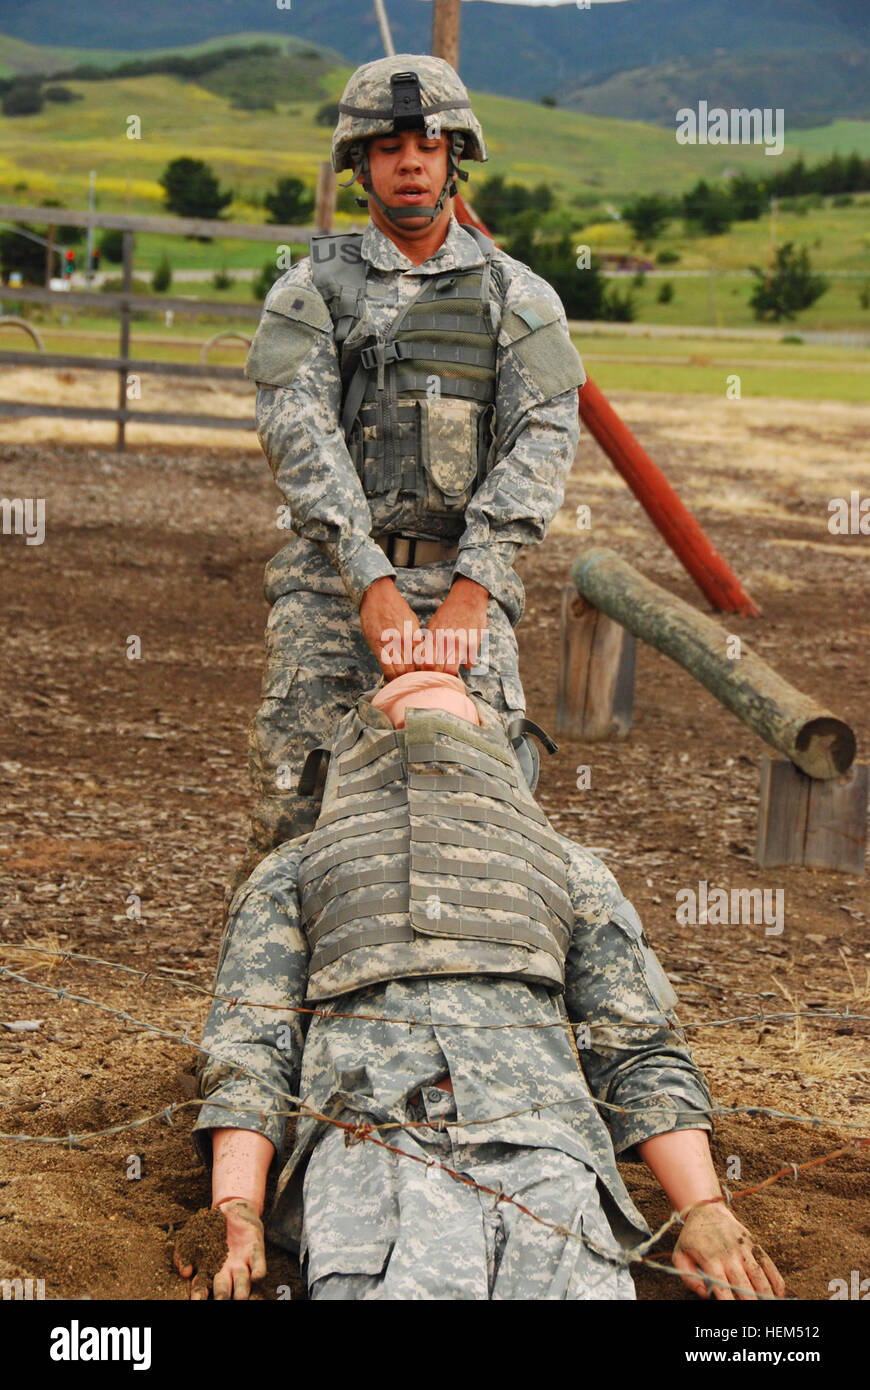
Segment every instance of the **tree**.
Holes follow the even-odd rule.
[[[783,318],[793,319],[798,312],[809,307],[828,289],[829,283],[824,277],[813,272],[806,247],[796,251],[792,242],[787,242],[777,249],[772,274],[752,266],[752,272],[757,278],[757,283],[750,297],[750,305],[757,320],[769,319],[778,322]]]
[[[260,301],[264,300],[272,286],[285,272],[276,266],[275,262],[267,261],[263,266],[259,276],[252,284],[252,293],[255,300]]]
[[[123,231],[119,229],[106,229],[103,234],[100,241],[100,248],[101,256],[106,260],[118,264],[123,263]]]
[[[482,220],[495,231],[509,232],[518,227],[520,219],[531,213],[537,215],[551,210],[554,200],[551,188],[543,182],[531,189],[518,182],[505,183],[503,176],[497,175],[485,180],[475,192],[474,206]]]
[[[38,236],[42,231],[28,224],[20,224],[17,228],[0,231],[0,272],[6,280],[14,272],[20,273],[24,282],[40,285],[44,282],[46,262],[46,249],[40,242],[22,234],[30,232]]]
[[[339,118],[339,104],[336,102],[326,102],[321,105],[315,114],[315,121],[318,125],[334,127],[337,123]]]
[[[659,236],[671,219],[671,204],[668,200],[658,195],[644,195],[635,199],[623,208],[622,216],[632,229],[635,239],[648,244]]]
[[[730,192],[734,216],[737,221],[757,220],[761,215],[768,200],[765,187],[763,183],[744,174],[738,174],[730,181]]]
[[[155,293],[160,294],[165,294],[171,286],[172,280],[172,272],[170,263],[165,251],[152,276],[152,287]]]
[[[45,100],[57,103],[68,103],[84,99],[82,95],[63,85],[52,85],[47,87],[43,90],[42,95]]]
[[[558,294],[569,317],[592,320],[604,317],[605,288],[597,260],[593,257],[588,268],[578,269],[574,239],[566,233],[557,239],[535,240],[535,213],[529,209],[520,219],[510,242],[510,255],[527,265],[549,282]]]
[[[29,80],[25,79],[14,83],[5,94],[2,99],[2,113],[9,117],[21,116],[39,113],[44,105],[38,81]]]
[[[708,184],[705,180],[700,179],[693,188],[683,195],[682,204],[683,215],[687,222],[694,224],[707,235],[716,235],[727,231],[735,213],[729,191]]]
[[[620,293],[618,289],[612,287],[606,292],[604,299],[602,317],[607,320],[621,322],[633,322],[636,314],[636,303],[631,288],[627,288],[624,293]]]
[[[165,200],[169,210],[183,217],[216,219],[232,198],[232,192],[221,193],[217,179],[211,169],[205,162],[187,157],[182,157],[170,162],[159,181],[165,192]]]
[[[308,193],[303,182],[293,176],[279,180],[273,192],[266,193],[264,200],[264,205],[270,213],[269,222],[280,224],[303,224],[308,222],[314,211],[315,199],[313,194]]]

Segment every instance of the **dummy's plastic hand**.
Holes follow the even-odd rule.
[[[431,669],[457,675],[460,664],[471,668],[477,664],[488,623],[487,615],[488,591],[472,580],[460,575],[454,582],[449,592],[427,625],[429,632],[436,634],[440,631],[446,634],[439,643],[437,639],[432,643],[434,659],[423,669]]]
[[[245,1300],[250,1297],[251,1283],[262,1279],[267,1271],[265,1255],[264,1227],[255,1206],[244,1199],[231,1199],[222,1203],[219,1209],[225,1218],[227,1255],[219,1270],[214,1274],[213,1295],[215,1300]],[[181,1277],[191,1280],[190,1299],[195,1301],[208,1300],[211,1282],[207,1270],[197,1270],[192,1263],[185,1263],[176,1250],[173,1255],[174,1265]]]
[[[390,680],[416,669],[413,658],[413,647],[420,634],[420,624],[415,613],[400,593],[391,577],[383,577],[366,588],[359,610],[360,622],[365,640],[376,658],[386,679]],[[406,623],[410,624],[410,642],[406,642]]]
[[[784,1297],[785,1283],[774,1263],[749,1232],[721,1201],[696,1207],[687,1215],[672,1257],[675,1268],[681,1271],[683,1281],[689,1289],[703,1297],[713,1297],[718,1300],[745,1301],[766,1297]],[[748,1291],[742,1293],[717,1285],[708,1285],[695,1276],[700,1272]]]

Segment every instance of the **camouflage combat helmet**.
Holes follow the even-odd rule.
[[[454,69],[443,59],[428,55],[398,54],[361,65],[348,82],[339,104],[339,117],[332,141],[332,166],[336,173],[352,168],[352,177],[341,187],[350,187],[362,172],[364,189],[391,221],[399,224],[405,219],[426,216],[431,223],[440,213],[447,198],[457,192],[456,178],[467,180],[468,174],[459,168],[459,157],[485,162],[488,158],[481,127],[473,113],[467,91]],[[448,177],[434,207],[412,206],[389,208],[374,191],[371,181],[367,143],[369,139],[410,129],[432,130],[436,139],[442,132],[448,134]],[[367,207],[367,199],[357,198],[358,205]]]

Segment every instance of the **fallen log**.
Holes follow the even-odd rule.
[[[856,739],[851,727],[788,683],[743,644],[742,638],[725,631],[717,622],[637,572],[628,562],[604,547],[585,546],[572,565],[571,578],[582,597],[650,645],[677,662],[758,735],[812,778],[827,779],[846,773],[856,757]]]

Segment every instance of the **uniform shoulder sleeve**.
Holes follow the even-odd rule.
[[[292,383],[300,367],[312,350],[323,344],[325,335],[331,334],[333,325],[328,307],[313,283],[310,270],[310,259],[306,257],[279,279],[270,289],[265,299],[263,313],[249,351],[245,366],[246,376],[260,385],[287,386]]]
[[[502,254],[498,259],[500,277],[506,287],[498,339],[501,351],[512,355],[542,401],[582,385],[586,378],[580,357],[570,338],[565,311],[559,296],[550,284],[522,263]]]

